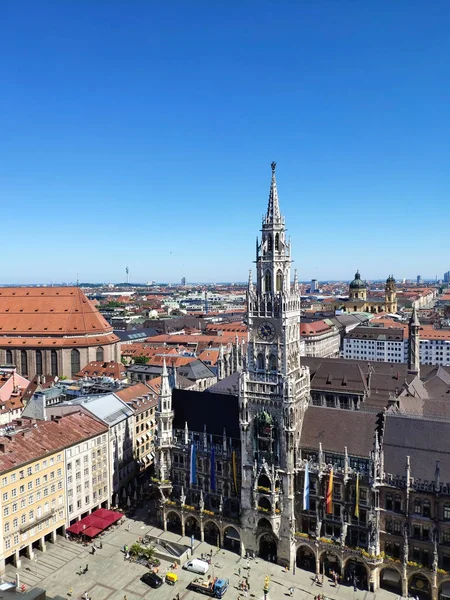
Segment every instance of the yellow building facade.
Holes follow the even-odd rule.
[[[392,313],[397,313],[397,299],[395,279],[391,274],[387,279],[385,285],[385,293],[384,298],[371,298],[368,294],[367,283],[361,279],[359,271],[356,271],[354,280],[349,284],[349,295],[347,299],[341,299],[332,304],[332,308],[336,311],[341,310],[345,312],[358,312],[379,313],[383,312]]]
[[[6,472],[2,472],[0,476],[1,486],[0,498],[1,514],[1,536],[0,573],[4,572],[5,563],[9,558],[16,566],[20,566],[20,557],[23,553],[29,558],[33,558],[33,548],[38,546],[41,551],[45,551],[47,541],[55,542],[58,529],[62,534],[66,523],[65,506],[65,483],[64,452],[61,450],[21,465]],[[0,453],[3,448],[0,442]]]
[[[33,559],[35,547],[45,552],[47,542],[56,542],[56,536],[65,534],[65,529],[69,522],[67,482],[69,473],[67,469],[66,450],[85,445],[89,447],[89,440],[94,440],[97,450],[97,440],[105,439],[105,450],[107,446],[107,426],[83,411],[48,420],[18,419],[0,430],[0,577],[4,574],[6,563],[13,563],[16,567],[21,567],[21,555]],[[88,471],[86,478],[89,483],[89,489],[84,485],[84,495],[89,494],[85,511],[90,512],[92,507],[100,504],[100,498],[94,497],[99,471],[96,457],[90,461],[91,453],[89,449],[87,465],[83,464],[84,471]],[[100,485],[106,485],[103,496],[107,500],[109,491],[107,480],[108,453],[99,455],[103,475]]]

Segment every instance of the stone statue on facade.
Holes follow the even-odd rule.
[[[406,566],[408,562],[409,552],[409,541],[408,543],[409,535],[409,527],[408,523],[405,523],[403,532],[404,536],[403,553],[402,558],[404,566],[405,564]]]
[[[341,547],[344,547],[345,545],[347,535],[348,527],[348,511],[346,508],[343,512],[343,516],[341,530],[340,543]]]
[[[181,486],[180,501],[182,506],[186,504],[186,496],[184,490],[184,486]]]

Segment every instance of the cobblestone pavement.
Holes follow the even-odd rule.
[[[138,564],[125,561],[122,551],[124,544],[130,545],[145,534],[188,545],[190,540],[148,525],[138,518],[127,520],[124,524],[102,537],[103,549],[92,555],[86,547],[59,537],[56,544],[47,543],[47,552],[36,551],[37,562],[23,558],[21,570],[8,565],[5,580],[14,580],[15,574],[19,572],[20,582],[29,587],[37,586],[45,588],[49,597],[59,595],[72,600],[79,599],[86,590],[93,600],[145,600],[151,597],[157,600],[172,600],[179,592],[180,600],[199,600],[200,595],[186,588],[195,575],[178,569],[179,582],[173,587],[166,584],[154,591],[139,580],[146,568]],[[335,587],[326,579],[323,588],[314,584],[311,573],[297,568],[295,573],[284,571],[280,566],[257,559],[250,560],[250,589],[249,598],[263,599],[263,584],[265,575],[269,575],[271,582],[267,600],[289,598],[289,587],[294,587],[294,599],[311,600],[320,593],[332,600],[395,600],[395,594],[382,590],[372,593],[343,586]],[[195,541],[194,557],[213,550],[214,575],[229,579],[230,584],[224,600],[237,600],[239,596],[238,581],[248,573],[246,560],[231,552],[215,548],[206,543]],[[169,570],[169,564],[163,561],[160,570],[161,576]],[[79,575],[80,568],[88,564],[88,574]],[[72,587],[72,597],[68,594]]]

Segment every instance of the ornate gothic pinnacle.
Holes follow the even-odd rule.
[[[272,176],[269,197],[267,214],[265,220],[265,224],[278,224],[281,220],[280,212],[279,207],[277,187],[275,175],[276,162],[271,163],[272,172]]]

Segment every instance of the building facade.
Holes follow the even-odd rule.
[[[339,356],[341,344],[341,336],[338,328],[331,323],[324,320],[307,323],[302,322],[300,327],[301,335],[301,341],[302,345],[300,351],[302,356],[331,357]]]
[[[292,569],[295,565],[318,575],[336,573],[342,583],[373,591],[383,586],[405,597],[409,594],[424,600],[444,599],[450,590],[450,502],[450,488],[443,474],[450,468],[441,440],[447,439],[450,419],[429,419],[428,426],[415,415],[400,415],[400,398],[406,406],[422,407],[421,390],[429,400],[433,379],[436,391],[450,385],[448,374],[430,372],[420,380],[418,321],[413,313],[409,331],[408,365],[308,357],[300,358],[300,294],[296,275],[290,285],[291,249],[285,235],[285,225],[279,209],[274,164],[268,206],[257,245],[255,286],[249,276],[247,301],[249,338],[247,358],[240,373],[229,376],[231,393],[185,392],[181,402],[176,389],[171,392],[166,368],[163,377],[157,410],[156,475],[154,482],[160,498],[158,513],[162,527],[233,549],[242,555],[249,552]],[[220,425],[207,408],[213,402],[220,417]],[[442,465],[435,465],[431,457],[440,456]],[[220,389],[227,389],[225,378]],[[224,426],[223,437],[217,430]]]
[[[349,285],[349,295],[347,299],[341,299],[329,305],[334,311],[380,313],[380,312],[397,313],[397,296],[395,278],[391,275],[388,277],[385,284],[384,297],[372,297],[368,296],[368,287],[366,282],[362,280],[359,271],[356,271],[354,280]]]
[[[343,357],[346,359],[352,359],[382,362],[392,362],[403,363],[408,361],[408,338],[405,334],[405,329],[400,329],[377,327],[367,327],[359,326],[350,332],[345,334],[343,340]]]
[[[0,328],[2,335],[0,339],[0,364],[15,365],[19,374],[31,380],[36,375],[46,375],[72,377],[91,361],[120,361],[119,339],[114,333],[111,327],[79,288],[71,287],[28,287],[9,288],[5,287],[0,289]]]
[[[0,431],[0,576],[4,573],[5,563],[10,561],[20,568],[22,555],[33,558],[33,548],[37,547],[45,552],[47,541],[56,542],[56,534],[63,534],[69,522],[66,500],[68,497],[66,463],[65,456],[67,448],[75,448],[97,438],[105,429],[101,423],[86,414],[77,413],[53,420],[41,421],[26,419],[17,420]],[[87,511],[91,506],[90,500],[84,507]],[[84,483],[84,477],[79,480]]]

